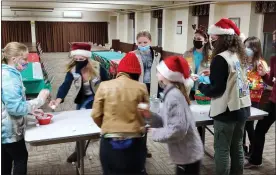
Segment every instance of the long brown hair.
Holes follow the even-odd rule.
[[[99,73],[95,70],[94,65],[95,65],[97,61],[91,60],[88,58],[87,57],[88,61],[88,64],[84,67],[89,73],[89,80],[93,79],[95,77],[99,76]],[[71,72],[72,70],[76,65],[76,61],[72,58],[70,62],[67,64],[66,68],[66,72]]]
[[[253,71],[257,71],[257,69],[258,61],[263,57],[261,43],[260,39],[254,36],[252,37],[248,37],[244,42],[244,44],[248,43],[248,48],[252,49],[252,50],[254,53],[252,60],[253,66]]]
[[[211,46],[210,48],[210,43],[208,38],[208,34],[200,30],[196,30],[195,34],[198,34],[202,36],[203,38],[204,36],[204,40],[208,42],[204,44],[202,54],[203,54],[203,58],[201,62],[202,66],[203,66],[209,62],[209,53]],[[193,51],[196,49],[194,46]]]
[[[191,103],[191,102],[188,95],[185,85],[182,83],[176,82],[172,82],[172,83],[175,87],[179,89],[184,96],[189,106]]]
[[[217,55],[223,52],[228,50],[229,51],[237,54],[241,64],[243,67],[247,65],[247,56],[246,56],[244,44],[243,45],[242,41],[238,35],[219,35],[219,36],[214,46],[212,57],[213,58]]]

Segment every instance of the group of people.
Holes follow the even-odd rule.
[[[147,31],[142,31],[137,34],[137,50],[127,53],[119,63],[116,78],[112,80],[108,80],[106,71],[100,67],[100,63],[91,59],[91,45],[79,43],[72,44],[71,60],[67,67],[67,71],[64,81],[59,89],[55,100],[50,101],[49,106],[55,108],[63,102],[72,84],[76,87],[77,91],[75,99],[77,110],[93,108],[92,117],[94,121],[101,129],[100,152],[100,159],[104,175],[117,174],[147,174],[145,167],[146,158],[151,156],[147,148],[146,142],[148,133],[154,141],[168,144],[169,155],[176,166],[176,174],[180,175],[189,174],[195,175],[200,174],[200,166],[204,153],[204,149],[200,136],[203,128],[196,128],[195,120],[189,106],[196,90],[211,98],[211,106],[210,115],[214,120],[215,175],[242,174],[244,168],[259,167],[262,163],[262,156],[266,133],[275,120],[276,100],[276,56],[271,57],[269,73],[268,67],[262,57],[261,42],[257,37],[250,37],[244,40],[239,29],[231,20],[224,18],[208,28],[208,33],[202,26],[195,30],[193,48],[185,52],[183,56],[170,56],[161,61],[161,56],[151,48],[151,34]],[[20,43],[12,42],[3,49],[2,67],[2,174],[11,174],[13,164],[13,174],[27,174],[27,168],[28,154],[24,140],[25,116],[45,104],[49,95],[49,90],[42,90],[36,99],[26,101],[23,84],[20,72],[26,68],[28,50],[26,46]],[[250,106],[258,107],[260,96],[254,96],[254,90],[263,91],[266,85],[273,86],[268,109],[269,115],[258,122],[254,131],[254,122],[246,122],[250,114]],[[149,96],[157,96],[161,93],[162,104],[157,112],[151,112],[149,108]],[[77,155],[75,150],[68,158],[67,162],[76,162]],[[250,143],[248,150],[244,137],[245,129],[248,133]],[[275,55],[276,31],[273,31],[273,51]],[[258,85],[251,85],[247,82],[253,78]]]

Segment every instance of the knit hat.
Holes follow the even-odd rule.
[[[118,66],[117,72],[123,72],[128,73],[139,74],[140,76],[141,72],[141,67],[137,57],[135,54],[130,52],[129,54],[128,52],[120,62]]]
[[[208,34],[211,35],[236,35],[240,36],[241,40],[244,41],[245,37],[245,35],[244,34],[240,32],[240,30],[233,21],[227,18],[223,18],[220,20],[215,24],[210,26],[208,30]]]
[[[172,56],[168,57],[157,66],[157,70],[158,70],[160,74],[170,81],[184,83],[184,84],[188,89],[192,87],[194,83],[192,79],[190,77],[190,68],[188,63],[185,58],[178,56]]]
[[[89,58],[91,57],[91,45],[87,43],[75,43],[73,44],[72,45],[70,55],[73,56],[77,55],[79,56],[83,56]]]

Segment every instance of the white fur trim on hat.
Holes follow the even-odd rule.
[[[241,38],[242,42],[244,42],[246,38],[247,37],[243,34],[245,33],[240,33],[239,37]]]
[[[162,75],[167,79],[174,82],[179,82],[183,83],[183,74],[179,72],[175,72],[169,69],[165,63],[164,62],[163,60],[157,67],[157,69],[161,75]]]
[[[208,34],[211,35],[234,35],[235,33],[235,32],[232,28],[228,29],[224,29],[220,27],[213,25],[211,25],[208,30]]]
[[[83,50],[77,49],[79,50],[74,50],[70,52],[71,54],[71,56],[80,55],[78,56],[83,56],[89,58],[91,58],[91,51]]]

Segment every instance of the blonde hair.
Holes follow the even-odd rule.
[[[191,102],[188,94],[185,86],[183,83],[176,82],[172,82],[172,83],[175,87],[179,89],[184,96],[189,106],[191,103]]]
[[[151,39],[151,35],[150,32],[146,30],[143,30],[141,31],[137,34],[136,39],[137,40],[141,37],[145,37],[149,39],[149,40],[153,40]]]
[[[21,43],[17,42],[11,42],[9,43],[8,43],[2,51],[2,60],[1,58],[2,63],[8,64],[9,60],[14,57],[17,57],[22,56],[26,54],[28,54],[28,50],[27,46]],[[26,59],[28,58],[24,58],[22,59]]]
[[[84,68],[89,72],[89,80],[90,80],[95,77],[99,76],[99,73],[95,70],[94,66],[96,65],[97,61],[91,60],[88,58],[87,57],[88,63]],[[67,64],[66,69],[67,72],[71,72],[71,71],[76,65],[76,61],[72,58],[70,62]]]

